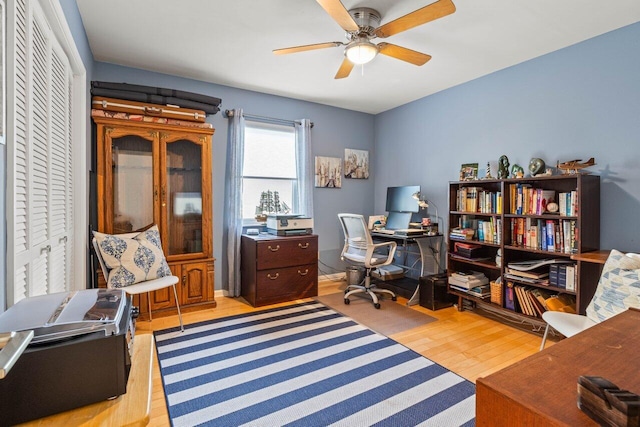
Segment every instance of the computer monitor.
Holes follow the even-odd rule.
[[[411,186],[387,187],[386,210],[388,212],[419,212],[419,206],[416,199],[413,198],[413,194],[420,191],[420,186],[416,185],[409,185]]]
[[[409,228],[412,212],[405,212],[389,211],[388,214],[385,226],[385,229],[390,230],[404,230]]]

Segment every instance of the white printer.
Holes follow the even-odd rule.
[[[281,236],[302,235],[307,235],[312,234],[313,224],[313,219],[294,214],[276,214],[276,215],[267,215],[267,230],[269,234]]]

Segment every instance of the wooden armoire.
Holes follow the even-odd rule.
[[[104,233],[117,234],[143,230],[154,224],[159,227],[164,252],[173,274],[179,277],[178,297],[182,311],[215,307],[214,290],[214,269],[212,225],[212,192],[211,147],[214,130],[209,123],[188,122],[150,117],[132,116],[125,114],[109,114],[99,110],[92,110],[92,118],[95,124],[96,162],[97,230]],[[152,292],[151,301],[153,316],[176,314],[176,302],[171,288]],[[133,302],[139,306],[142,319],[148,318],[146,293]],[[106,286],[101,272],[98,276],[98,286]]]

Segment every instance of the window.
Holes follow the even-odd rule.
[[[295,187],[298,181],[296,165],[296,151],[295,130],[293,126],[273,124],[247,120],[245,125],[242,210],[244,222],[252,221],[258,211],[262,192],[270,191],[278,193],[281,205],[286,204],[290,209],[294,204]]]

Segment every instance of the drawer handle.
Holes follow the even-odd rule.
[[[309,270],[310,269],[305,269],[304,273],[303,271],[302,273],[299,269],[298,272],[298,274],[302,276],[306,276],[308,274]]]
[[[275,276],[271,276],[270,272],[269,274],[268,272],[267,277],[271,280],[275,280],[279,277],[279,273],[276,273]]]
[[[276,245],[276,247],[274,248],[270,245],[269,244],[268,248],[270,251],[275,252],[279,250],[280,249],[280,245]]]
[[[300,243],[298,243],[299,248],[304,249],[308,248],[310,244],[308,242],[304,244]]]

